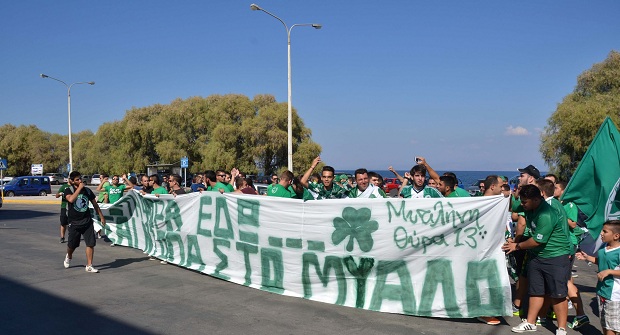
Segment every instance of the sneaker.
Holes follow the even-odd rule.
[[[90,266],[86,266],[85,269],[86,272],[94,273],[98,273],[99,271],[99,270],[95,268],[91,265]]]
[[[498,325],[502,322],[500,320],[494,317],[478,317],[477,319],[482,322],[487,324],[488,325]]]
[[[110,247],[114,247],[115,245],[115,243],[111,243],[110,246]]]
[[[546,322],[547,318],[545,318],[537,317],[536,322],[536,326],[545,326],[546,324]]]
[[[558,328],[556,331],[556,335],[567,335],[567,333],[565,329],[563,328]]]
[[[547,318],[552,320],[556,320],[556,315],[554,311],[552,310],[550,310],[547,314]]]
[[[70,266],[71,259],[68,258],[68,253],[65,258],[64,263],[63,263],[65,268],[69,268]]]
[[[574,307],[572,303],[572,301],[568,300],[568,309],[571,310],[569,309],[574,309]]]
[[[60,238],[60,243],[65,243],[65,238],[63,237]]]
[[[512,328],[512,332],[520,333],[527,332],[532,332],[536,331],[537,326],[535,324],[531,324],[527,322],[527,319],[517,326]]]
[[[150,257],[149,260],[152,261],[157,260],[155,257]]]
[[[164,260],[160,261],[160,264],[168,264],[168,262]]]
[[[574,318],[573,322],[568,324],[568,327],[573,329],[577,329],[581,327],[590,323],[588,316],[584,315],[579,315]]]

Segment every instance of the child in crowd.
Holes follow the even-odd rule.
[[[598,282],[596,288],[599,302],[599,306],[601,325],[603,329],[604,335],[615,335],[620,334],[620,220],[610,220],[604,223],[600,236],[602,241],[607,244],[598,251],[598,257],[589,256],[582,251],[576,253],[577,258],[598,264],[599,271],[598,276]]]

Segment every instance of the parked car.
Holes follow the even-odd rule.
[[[8,183],[13,179],[15,178],[11,177],[4,177],[4,179],[3,177],[1,181],[0,179],[0,186]]]
[[[65,178],[62,174],[58,173],[48,173],[44,176],[47,176],[49,179],[51,184],[54,185],[58,185],[64,182]]]
[[[89,175],[83,175],[82,177],[82,181],[85,185],[89,185],[90,184],[91,176]]]
[[[101,184],[101,178],[100,174],[93,174],[90,180],[90,184],[93,185],[97,186]]]
[[[23,176],[15,178],[8,183],[2,186],[4,191],[4,195],[8,197],[12,197],[18,195],[36,195],[45,196],[52,193],[50,183],[49,177],[45,176]]]
[[[391,191],[395,189],[398,190],[401,185],[402,185],[401,181],[397,178],[384,178],[384,182],[383,189],[386,194],[390,194]]]
[[[480,184],[483,183],[484,183],[485,179],[478,179],[477,181],[470,186],[465,189],[473,196],[475,194],[480,191]]]
[[[254,186],[255,187],[258,194],[261,195],[266,195],[267,193],[267,189],[269,185],[267,184],[259,183],[255,183]]]

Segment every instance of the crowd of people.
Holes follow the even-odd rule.
[[[568,183],[550,174],[543,177],[535,166],[529,165],[520,169],[519,184],[513,191],[505,176],[489,175],[480,186],[479,196],[510,196],[510,208],[506,215],[506,241],[502,248],[508,255],[511,274],[516,286],[513,301],[513,314],[522,317],[522,323],[512,329],[513,333],[532,332],[552,318],[557,320],[556,335],[566,334],[567,327],[577,329],[589,323],[578,288],[574,285],[572,270],[575,258],[584,259],[599,265],[597,292],[599,298],[601,323],[606,335],[620,333],[620,220],[605,222],[600,236],[605,246],[598,251],[597,258],[578,251],[580,235],[587,231],[578,224],[578,208],[572,203],[562,203],[560,199]],[[352,177],[336,174],[333,166],[323,166],[319,174],[314,173],[322,160],[317,156],[303,175],[296,176],[289,170],[271,176],[271,184],[267,187],[266,196],[314,200],[352,198],[388,198],[382,188],[383,176],[365,169],[357,169]],[[86,272],[99,272],[91,266],[95,239],[86,238],[88,234],[95,234],[87,227],[90,211],[84,211],[90,200],[104,225],[105,221],[95,199],[95,195],[82,183],[78,172],[71,172],[68,185],[64,185],[57,195],[63,198],[61,213],[61,244],[65,239],[65,228],[69,223],[67,253],[64,264],[68,268],[73,252],[80,243],[80,235],[84,236],[88,261]],[[402,176],[391,167],[388,168],[401,183],[396,196],[406,198],[471,197],[469,193],[458,186],[457,176],[449,171],[440,176],[423,157],[416,157],[416,164]],[[101,202],[115,203],[125,191],[133,188],[143,194],[167,194],[180,195],[186,192],[178,175],[165,176],[162,182],[156,173],[149,176],[142,176],[141,186],[126,176],[113,176],[111,184],[105,175],[99,188]],[[195,175],[190,188],[191,192],[213,192],[258,195],[252,179],[247,177],[236,168],[228,172],[224,170],[211,170]],[[488,325],[501,324],[495,316],[477,318]],[[576,314],[569,324],[568,319],[569,301]]]

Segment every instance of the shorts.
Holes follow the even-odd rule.
[[[68,222],[67,209],[65,208],[61,208],[60,217],[60,222],[61,226],[67,226]]]
[[[599,303],[599,312],[601,324],[602,328],[614,331],[615,332],[620,332],[620,301],[613,301],[605,299],[597,295]]]
[[[528,293],[532,296],[547,296],[558,299],[568,297],[568,282],[571,276],[570,259],[570,255],[562,255],[556,257],[546,258],[536,257],[532,257],[527,268],[527,272],[529,283]]]
[[[92,219],[89,224],[85,225],[79,225],[77,226],[72,224],[68,225],[68,239],[67,244],[68,248],[72,249],[76,249],[80,244],[80,240],[82,235],[84,237],[84,241],[87,247],[93,247],[96,245],[96,241],[93,223],[92,224]]]

